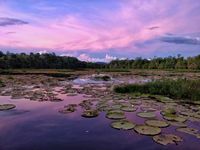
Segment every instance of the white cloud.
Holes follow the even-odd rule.
[[[62,56],[66,56],[71,57],[75,57],[75,55],[70,53],[66,53],[59,55]]]
[[[41,54],[45,54],[49,52],[46,50],[42,50],[44,51],[39,51],[40,56]]]
[[[64,56],[75,57],[82,61],[91,62],[107,62],[107,63],[112,61],[113,60],[114,60],[118,59],[123,60],[127,58],[118,58],[114,56],[112,56],[108,54],[106,54],[104,58],[92,57],[89,55],[85,53],[83,53],[79,55],[71,53],[64,53],[59,56]]]
[[[83,61],[90,62],[109,62],[113,60],[117,59],[117,57],[108,55],[107,53],[104,58],[101,58],[91,57],[88,55],[84,53],[82,55],[81,53],[78,57],[78,59]],[[123,57],[122,59],[124,59]]]

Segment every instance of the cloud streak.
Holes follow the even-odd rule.
[[[182,36],[164,36],[159,39],[163,42],[178,44],[187,44],[196,45],[200,45],[200,37],[196,37]]]
[[[27,22],[19,19],[13,18],[12,18],[0,17],[0,26],[4,27],[5,26],[20,25],[24,25],[29,23]]]

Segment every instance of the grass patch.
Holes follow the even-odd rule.
[[[161,95],[169,97],[175,99],[184,99],[196,101],[199,100],[200,102],[200,80],[195,80],[179,79],[175,80],[169,79],[165,79],[163,80],[159,80],[147,83],[141,85],[137,84],[126,85],[117,87],[114,88],[114,91],[118,93],[139,93],[146,94]]]

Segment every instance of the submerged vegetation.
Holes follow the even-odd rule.
[[[120,86],[114,88],[115,92],[120,93],[140,93],[145,94],[160,95],[167,96],[171,98],[178,99],[196,100],[200,100],[200,80],[196,80],[180,79],[175,80],[169,79],[165,79],[163,80],[159,80],[142,84],[135,84]]]

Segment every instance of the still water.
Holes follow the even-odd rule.
[[[111,120],[107,119],[104,112],[101,112],[99,116],[95,118],[85,118],[81,117],[82,110],[80,109],[73,113],[67,114],[62,114],[58,113],[59,109],[68,104],[78,104],[85,99],[83,94],[79,94],[76,96],[68,96],[61,94],[58,96],[64,100],[60,102],[41,102],[24,99],[11,99],[11,97],[5,96],[0,96],[0,104],[7,103],[16,104],[16,109],[5,111],[0,111],[0,150],[136,150],[134,149],[143,150],[196,150],[200,150],[200,139],[190,135],[178,132],[171,126],[162,130],[162,133],[172,133],[182,137],[184,141],[179,143],[178,145],[173,145],[163,146],[154,142],[150,136],[145,136],[137,134],[134,130],[122,131],[114,129],[110,127]],[[137,117],[136,113],[142,110],[138,108],[137,112],[131,113],[126,113],[126,117],[130,120],[139,124],[144,123],[144,119]],[[187,122],[188,126],[193,128],[200,129],[200,122]],[[161,118],[160,112],[156,112],[157,118]],[[79,86],[73,85],[77,88]]]

